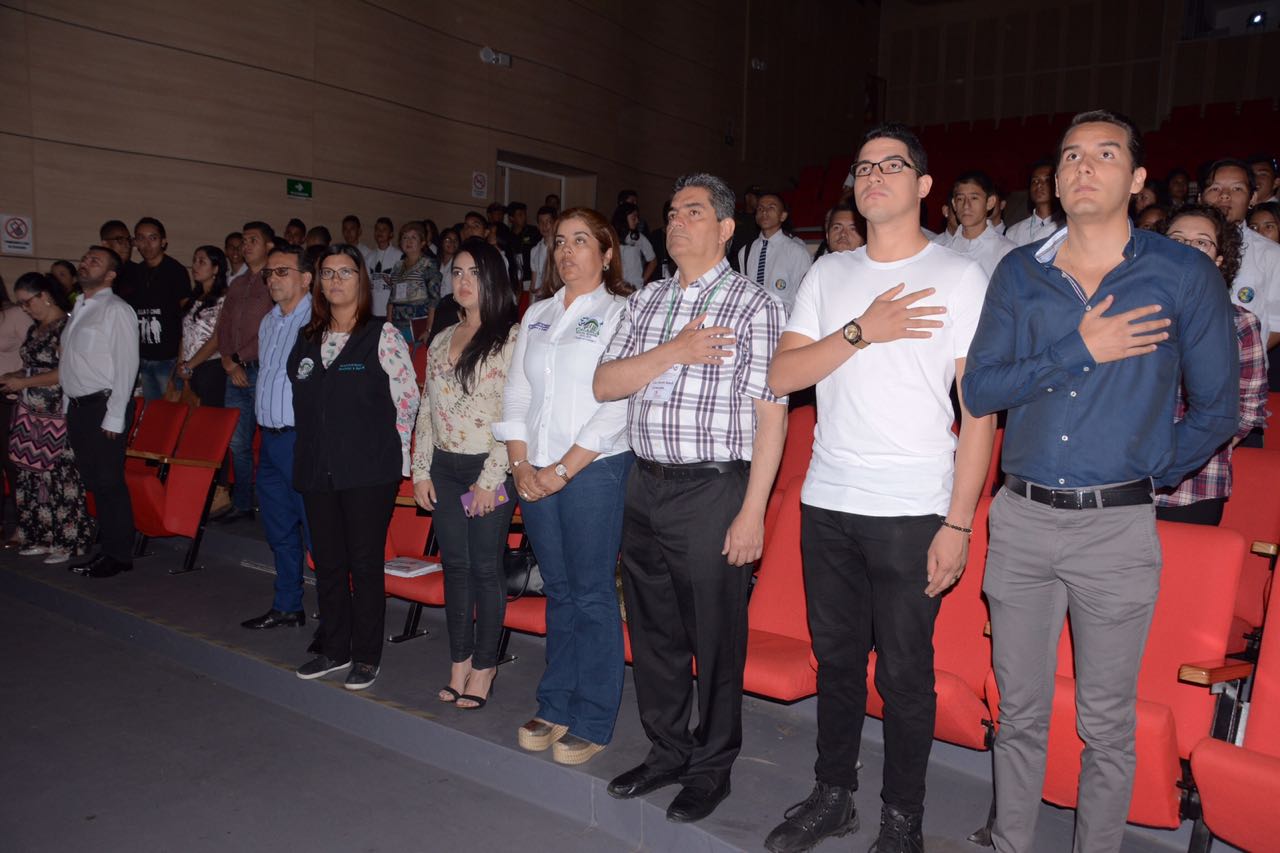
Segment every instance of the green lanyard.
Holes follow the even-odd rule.
[[[680,289],[678,283],[672,293],[660,343],[666,344],[671,338],[672,326],[677,305],[680,300]],[[704,303],[701,311],[695,309],[693,313],[694,317],[708,309],[716,294],[725,281],[733,273],[731,268],[724,271],[717,280]]]

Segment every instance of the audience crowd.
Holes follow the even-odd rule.
[[[136,395],[240,412],[209,518],[224,523],[261,519],[277,572],[269,610],[242,623],[249,630],[302,626],[305,556],[314,562],[320,620],[298,678],[344,672],[347,689],[367,689],[378,677],[384,630],[383,546],[403,477],[432,521],[442,560],[451,669],[438,701],[481,710],[494,689],[507,594],[503,555],[516,506],[544,578],[547,665],[517,744],[580,765],[608,746],[622,699],[624,646],[615,579],[621,580],[647,757],[607,786],[620,799],[679,784],[668,818],[699,821],[725,799],[739,747],[748,601],[791,406],[816,395],[817,428],[802,494],[803,573],[818,681],[816,784],[764,841],[769,851],[799,851],[858,827],[854,798],[871,647],[887,725],[878,853],[919,850],[935,709],[932,634],[943,593],[960,578],[999,417],[1006,478],[993,506],[986,580],[1001,706],[993,838],[997,851],[1032,850],[1048,722],[1045,626],[1072,613],[1084,753],[1076,849],[1119,850],[1132,780],[1136,676],[1160,575],[1154,519],[1218,525],[1231,492],[1233,447],[1260,444],[1280,343],[1280,205],[1271,157],[1221,158],[1199,173],[1146,174],[1141,135],[1124,116],[1100,110],[1076,116],[1055,152],[1028,165],[1024,218],[980,169],[961,173],[948,187],[936,235],[920,217],[934,188],[926,153],[908,128],[885,124],[868,132],[815,251],[792,231],[785,194],[749,186],[739,206],[723,180],[700,172],[680,178],[652,230],[633,190],[620,191],[612,215],[559,202],[494,204],[452,226],[376,217],[368,246],[359,215],[344,216],[336,244],[327,226],[253,220],[180,261],[158,217],[107,221],[81,259],[18,277],[0,300],[0,420],[7,436],[5,522],[11,547],[95,579],[131,570],[135,533],[123,469]],[[425,350],[425,383],[415,379],[414,352]]]

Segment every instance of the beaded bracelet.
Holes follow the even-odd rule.
[[[968,528],[956,525],[949,522],[944,519],[941,523],[943,526],[971,536],[972,532],[972,528]]]

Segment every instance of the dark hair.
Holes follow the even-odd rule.
[[[625,297],[631,294],[635,288],[623,280],[621,266],[621,248],[618,233],[605,219],[603,215],[591,208],[578,207],[567,210],[558,216],[554,227],[558,230],[561,223],[571,219],[579,219],[586,223],[588,230],[595,239],[602,254],[606,251],[612,251],[612,262],[603,271],[603,280],[606,291],[617,296]],[[565,285],[554,263],[554,249],[548,254],[547,269],[538,298],[549,298]],[[624,205],[619,208],[630,206],[634,209],[635,205]]]
[[[13,288],[14,293],[20,290],[35,294],[45,293],[53,303],[65,312],[69,313],[72,309],[71,301],[59,283],[51,276],[36,272],[29,272],[19,277],[15,282]]]
[[[95,251],[103,253],[107,258],[108,271],[118,274],[123,264],[118,255],[113,251],[105,247],[98,245],[90,245],[86,251]]]
[[[318,225],[311,228],[306,234],[306,240],[314,237],[319,238],[326,247],[332,243],[332,236],[328,228],[322,225]]]
[[[208,308],[216,306],[218,301],[227,291],[229,285],[228,278],[229,272],[227,259],[223,250],[215,245],[201,245],[194,251],[198,253],[203,252],[214,267],[216,272],[212,285],[207,293],[197,296],[198,301],[197,316]]]
[[[1225,167],[1238,167],[1245,173],[1249,191],[1251,195],[1257,190],[1256,178],[1248,163],[1237,158],[1223,158],[1213,162],[1206,170],[1204,185],[1206,187],[1213,183],[1216,176],[1216,172]]]
[[[439,226],[435,223],[433,219],[425,218],[421,221],[427,234],[426,242],[430,245],[434,243],[438,239],[440,232]]]
[[[1249,209],[1246,219],[1253,214],[1257,212],[1268,212],[1280,222],[1280,202],[1272,201],[1259,202],[1260,203]]]
[[[1145,151],[1141,132],[1135,123],[1127,115],[1109,110],[1092,110],[1079,113],[1074,116],[1060,139],[1056,154],[1056,163],[1061,164],[1064,143],[1070,132],[1080,125],[1088,123],[1106,123],[1125,129],[1127,136],[1127,147],[1131,157],[1133,171],[1143,166],[1145,161]]]
[[[313,273],[313,269],[307,254],[307,250],[300,246],[286,243],[281,243],[273,246],[267,254],[287,254],[295,259],[297,268],[304,273]]]
[[[820,257],[832,251],[827,241],[826,233],[829,229],[836,214],[842,212],[847,212],[852,215],[855,229],[863,236],[863,228],[860,224],[859,215],[854,203],[851,199],[840,203],[829,209],[823,219],[823,238],[814,254],[814,258]]]
[[[470,254],[478,270],[480,327],[458,356],[454,374],[464,393],[470,394],[474,387],[476,376],[483,361],[498,354],[506,343],[512,326],[518,322],[517,311],[507,270],[499,251],[481,238],[472,237],[466,240],[459,249],[458,254]],[[459,306],[460,317],[467,312]]]
[[[611,219],[612,228],[620,238],[635,237],[639,232],[639,228],[631,229],[626,221],[631,213],[638,213],[638,206],[631,203],[621,203],[616,208]],[[616,252],[614,258],[620,262],[620,258]],[[567,216],[563,213],[559,218],[563,220]]]
[[[394,232],[395,228],[393,221],[389,217],[381,216],[376,219],[375,224],[375,228],[380,225],[385,225]]]
[[[233,231],[226,235],[224,239],[224,245],[229,242],[233,239],[239,239],[243,240],[243,234],[239,231]]]
[[[621,189],[617,195],[617,202],[619,205],[626,203],[626,199],[631,196],[639,196],[635,189]]]
[[[736,207],[736,199],[733,192],[724,180],[716,176],[706,173],[691,173],[680,176],[676,181],[673,188],[673,195],[687,188],[701,188],[708,191],[717,223],[733,218]]]
[[[328,247],[326,244],[316,244],[309,246],[304,246],[303,251],[307,267],[314,271],[318,271],[318,262],[324,255]],[[313,275],[312,287],[317,286],[317,277]]]
[[[987,174],[979,170],[971,170],[963,173],[956,178],[952,186],[952,196],[961,183],[973,183],[979,186],[987,197],[997,194],[994,183]]]
[[[928,159],[924,148],[918,136],[904,124],[893,122],[887,122],[874,127],[865,134],[862,141],[863,146],[876,139],[885,138],[896,140],[906,145],[909,157],[920,175],[928,174]]]
[[[1245,159],[1250,167],[1256,164],[1262,163],[1270,167],[1273,173],[1277,172],[1275,160],[1271,155],[1264,153],[1256,153]]]
[[[477,219],[481,221],[487,229],[489,221],[486,215],[477,211],[472,210],[466,213],[463,218],[463,223],[470,219]]]
[[[316,340],[330,329],[333,321],[331,307],[321,285],[320,271],[326,258],[340,255],[352,261],[357,269],[357,304],[355,321],[352,331],[363,327],[372,317],[372,288],[363,256],[358,248],[349,244],[339,243],[324,247],[313,247],[313,249],[322,249],[315,266],[316,271],[312,288],[311,320],[302,330],[301,335],[309,341]]]
[[[99,227],[99,240],[105,240],[108,232],[117,229],[121,229],[130,234],[130,230],[126,223],[118,219],[113,219],[105,222]]]
[[[147,225],[155,228],[161,239],[167,240],[167,234],[164,226],[157,218],[146,216],[138,220],[134,227],[135,233],[138,228]]]
[[[361,227],[361,223],[359,217],[353,214],[349,214],[343,217],[342,224],[345,224],[349,222],[354,223],[357,227]]]
[[[558,212],[556,208],[546,205],[544,205],[537,210],[535,218],[545,215],[551,216],[553,220],[558,216]]]
[[[306,233],[307,228],[304,222],[300,218],[294,217],[287,222],[285,229],[296,228]]]
[[[1167,185],[1172,182],[1174,177],[1180,176],[1190,180],[1190,173],[1185,169],[1181,167],[1176,167],[1168,173],[1165,179],[1166,186]]]
[[[247,231],[254,230],[259,232],[267,243],[275,244],[276,236],[272,226],[263,221],[251,221],[246,223],[242,227],[242,232]]]
[[[1188,216],[1194,216],[1208,219],[1213,225],[1216,232],[1215,240],[1218,248],[1218,253],[1223,259],[1219,268],[1226,285],[1230,287],[1240,268],[1242,256],[1242,244],[1243,240],[1240,230],[1230,225],[1220,210],[1208,204],[1186,204],[1171,215],[1155,229],[1158,233],[1167,235],[1169,228],[1177,219]]]
[[[450,226],[440,231],[437,241],[437,245],[440,251],[443,252],[443,244],[445,236],[452,234],[455,240],[460,244],[462,243],[460,233],[456,227]]]
[[[68,270],[73,279],[74,280],[78,278],[78,271],[75,265],[68,260],[62,259],[53,261],[50,268],[63,267]]]
[[[518,211],[527,211],[527,206],[524,202],[516,201],[512,201],[506,208],[508,214],[512,214]]]

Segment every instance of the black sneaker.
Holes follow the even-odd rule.
[[[822,840],[829,837],[841,837],[857,831],[859,824],[851,789],[818,782],[807,799],[790,807],[784,815],[784,821],[772,830],[765,841],[765,848],[773,853],[800,853],[811,850]]]
[[[879,834],[877,839],[869,848],[868,853],[923,853],[924,849],[922,833],[922,814],[902,812],[886,804],[882,806]]]
[[[355,663],[345,681],[345,688],[349,690],[363,690],[371,686],[375,681],[380,667],[365,663]]]
[[[351,665],[351,661],[336,662],[323,655],[320,655],[297,668],[295,672],[298,678],[306,680],[316,679],[333,672],[347,668]]]

